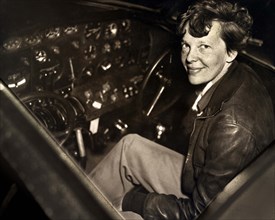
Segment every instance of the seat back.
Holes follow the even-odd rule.
[[[238,60],[242,62],[246,63],[256,72],[263,82],[263,83],[268,91],[273,103],[274,114],[275,116],[275,66],[272,64],[262,61],[255,56],[255,57],[251,55],[251,56],[247,54],[241,54],[238,56]]]
[[[201,215],[196,220],[207,220],[211,219],[228,220],[242,220],[274,219],[275,211],[275,178],[274,174],[275,170],[275,140],[262,154],[228,184],[220,194],[215,198]]]

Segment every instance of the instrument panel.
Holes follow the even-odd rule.
[[[125,18],[108,21],[91,21],[74,24],[64,25],[54,25],[47,27],[33,30],[28,34],[21,34],[5,39],[0,47],[1,69],[1,77],[14,92],[22,97],[30,93],[41,92],[52,92],[60,95],[64,97],[73,96],[77,98],[85,108],[85,114],[89,120],[99,116],[103,112],[109,111],[127,103],[135,96],[139,93],[139,86],[149,65],[149,57],[151,52],[152,42],[151,32],[148,27],[136,20]]]

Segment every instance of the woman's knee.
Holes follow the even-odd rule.
[[[137,134],[133,133],[129,134],[128,134],[123,137],[122,138],[120,141],[123,148],[128,151],[132,149],[133,147],[134,149],[136,144],[137,146],[138,140],[138,139],[143,138]]]
[[[149,140],[137,134],[133,133],[134,134],[128,134],[121,139],[121,144],[120,144],[123,149],[123,150],[128,156],[133,155],[137,156],[140,154],[142,154],[148,150],[148,147],[150,150]]]
[[[121,139],[122,142],[121,145],[123,148],[123,150],[126,154],[126,156],[131,156],[131,155],[136,157],[139,155],[150,154],[156,150],[155,147],[160,145],[148,139],[141,136],[137,134],[133,133],[134,134],[128,134]]]
[[[131,133],[129,134],[128,134],[121,138],[121,140],[125,142],[130,143],[136,140],[136,139],[143,138],[141,136],[135,133]]]

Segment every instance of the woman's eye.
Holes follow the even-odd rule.
[[[185,43],[180,44],[182,45],[182,50],[186,50],[188,47],[189,46]]]
[[[211,47],[208,45],[203,44],[201,45],[200,46],[201,49],[207,49]]]

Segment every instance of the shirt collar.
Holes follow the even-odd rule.
[[[207,83],[203,90],[198,96],[192,107],[193,110],[198,112],[197,116],[201,116],[206,107],[210,104],[211,105],[210,107],[212,110],[218,108],[221,104],[226,98],[226,96],[230,96],[235,89],[240,84],[242,80],[238,80],[239,83],[236,83],[236,79],[235,78],[231,73],[236,69],[238,65],[238,61],[234,61],[230,67],[229,68],[227,72],[214,83],[211,84]],[[217,89],[217,95],[213,94]],[[226,81],[226,86],[224,82],[224,81]],[[216,106],[211,106],[214,105]]]

